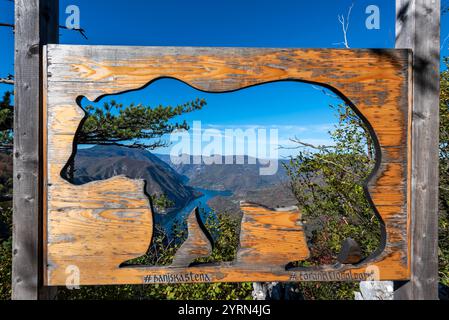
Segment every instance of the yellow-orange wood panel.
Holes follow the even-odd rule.
[[[404,280],[409,278],[408,205],[409,172],[408,168],[410,91],[409,85],[411,53],[407,50],[273,49],[221,48],[134,47],[50,45],[45,48],[47,54],[46,119],[47,123],[46,140],[46,234],[45,284],[50,285],[65,285],[67,267],[76,266],[80,271],[80,284],[123,284],[180,282],[251,281],[306,281],[363,280],[375,276],[383,280]],[[152,214],[148,199],[144,193],[144,183],[121,176],[76,186],[69,183],[61,177],[61,172],[72,155],[75,134],[85,114],[77,103],[77,99],[84,96],[93,101],[105,95],[138,89],[156,80],[165,77],[176,78],[198,89],[213,92],[225,92],[275,81],[294,80],[325,85],[346,99],[367,123],[378,147],[377,170],[367,183],[367,190],[384,226],[385,238],[377,254],[356,265],[341,265],[291,269],[287,268],[288,262],[307,259],[308,251],[298,212],[279,212],[247,204],[242,207],[246,217],[253,217],[242,221],[241,246],[235,262],[210,265],[184,265],[189,259],[168,267],[152,266],[122,266],[125,261],[144,255],[150,245],[152,234]],[[204,248],[198,251],[201,256],[210,251],[206,239],[196,232]],[[191,247],[186,246],[186,252],[196,253]]]

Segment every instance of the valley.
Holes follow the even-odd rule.
[[[154,208],[156,221],[166,226],[172,224],[174,220],[181,219],[187,215],[197,206],[208,211],[212,209],[217,212],[235,215],[240,215],[240,201],[254,202],[274,208],[281,207],[287,207],[297,204],[288,186],[286,171],[279,162],[277,174],[269,176],[259,175],[261,165],[259,160],[246,158],[244,164],[173,164],[169,155],[158,155],[145,150],[120,146],[95,146],[90,148],[79,148],[75,158],[75,172],[73,178],[73,184],[83,184],[91,181],[107,179],[117,175],[124,175],[133,179],[142,179],[146,181],[145,191],[150,197],[166,196],[172,205],[166,209]]]

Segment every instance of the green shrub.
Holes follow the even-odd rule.
[[[11,297],[11,279],[12,257],[12,239],[11,235],[12,225],[12,210],[9,205],[0,206],[0,227],[6,229],[5,233],[2,238],[0,233],[0,300],[9,300]]]
[[[370,135],[364,123],[348,105],[340,105],[335,108],[337,117],[339,121],[329,133],[332,141],[332,145],[326,146],[313,146],[306,144],[297,139],[293,140],[301,147],[308,147],[302,150],[285,165],[290,181],[291,188],[301,210],[309,245],[311,256],[307,261],[300,261],[294,264],[302,267],[334,264],[346,238],[353,238],[359,244],[365,258],[373,253],[380,245],[381,235],[380,223],[365,194],[363,184],[375,166],[375,148]],[[296,286],[303,292],[305,299],[315,300],[322,299],[354,299],[354,292],[358,287],[358,283],[301,283]]]
[[[440,80],[441,87],[440,92],[440,151],[440,167],[439,165],[440,175],[439,202],[440,206],[439,215],[439,269],[440,281],[449,287],[449,71],[447,70],[441,73]],[[446,65],[448,68],[448,60],[446,59]]]
[[[380,223],[371,206],[363,189],[363,184],[375,166],[375,149],[365,125],[347,105],[339,105],[336,110],[339,121],[333,130],[329,132],[333,143],[331,146],[314,146],[314,150],[301,150],[286,166],[292,190],[298,202],[306,228],[311,255],[309,262],[315,265],[334,263],[345,239],[350,237],[357,241],[361,247],[365,257],[369,255],[379,247],[381,237]],[[298,144],[303,143],[297,139]]]

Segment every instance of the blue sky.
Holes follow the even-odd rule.
[[[326,89],[298,82],[289,81],[266,84],[252,87],[229,93],[208,93],[199,91],[175,79],[161,79],[142,90],[131,92],[124,95],[114,95],[106,97],[97,103],[93,103],[84,97],[81,106],[93,105],[100,108],[105,101],[115,100],[126,106],[131,103],[141,103],[148,106],[168,105],[175,106],[200,98],[206,100],[207,105],[198,111],[183,115],[175,120],[186,120],[191,128],[195,120],[200,121],[203,134],[207,132],[215,137],[208,140],[205,136],[201,145],[202,150],[213,142],[218,143],[213,151],[202,155],[223,154],[242,154],[235,148],[230,152],[225,152],[225,137],[232,138],[231,134],[224,135],[226,129],[254,130],[256,137],[248,140],[238,136],[235,141],[244,144],[243,153],[256,157],[268,158],[279,157],[283,158],[298,152],[290,148],[295,145],[289,140],[296,137],[305,142],[317,145],[330,145],[328,131],[332,129],[335,122],[335,112],[328,106],[337,104],[342,101]],[[190,146],[178,153],[199,154],[193,150],[193,144],[201,140],[200,136],[195,137],[191,135]],[[271,151],[257,155],[257,143],[272,147]],[[167,148],[158,148],[156,153],[170,153],[173,146],[178,140],[177,139]],[[270,144],[270,130],[276,129],[277,140]],[[267,129],[267,135],[257,135],[257,129]],[[222,134],[219,135],[211,130],[218,130]],[[170,136],[163,137],[168,141]],[[322,90],[326,90],[327,94],[323,94]]]
[[[81,13],[81,27],[87,31],[88,41],[77,33],[61,30],[60,43],[69,44],[114,45],[191,46],[293,47],[304,48],[337,48],[343,39],[341,28],[337,18],[337,14],[345,14],[350,5],[354,3],[348,35],[351,48],[394,48],[395,20],[395,1],[391,0],[248,0],[131,0],[127,1],[119,0],[60,0],[60,20],[63,25],[66,19],[65,8],[69,5],[78,5]],[[297,125],[299,138],[311,141],[323,141],[328,139],[326,132],[329,125],[336,121],[328,105],[333,100],[307,85],[295,83],[278,83],[249,89],[226,95],[208,95],[208,109],[187,117],[188,121],[201,120],[206,124],[226,126],[277,125],[283,130],[281,140],[294,131],[287,129]],[[155,83],[143,91],[133,93],[126,101],[141,102],[152,105],[156,104],[181,103],[188,98],[199,96],[198,92],[173,80],[165,80]],[[13,72],[13,35],[10,29],[0,27],[0,77]],[[369,30],[364,26],[367,16],[365,12],[367,5],[377,5],[380,9],[381,24],[379,30]],[[0,21],[13,23],[13,4],[6,0],[0,0]],[[449,26],[445,17],[442,21],[442,40],[446,39],[449,32]],[[448,55],[448,39],[442,49],[442,55]],[[0,92],[12,88],[0,84]]]

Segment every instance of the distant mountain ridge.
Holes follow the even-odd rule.
[[[172,167],[176,172],[182,176],[187,177],[189,186],[199,188],[223,191],[230,191],[234,193],[250,190],[255,190],[272,186],[285,182],[288,178],[287,173],[283,165],[284,160],[271,160],[278,161],[278,169],[276,173],[272,175],[260,175],[260,169],[267,166],[257,159],[248,156],[244,156],[244,164],[236,164],[235,160],[232,164],[225,164],[224,156],[222,156],[222,164],[193,164],[193,156],[190,156],[189,164],[173,164],[169,155],[165,155],[157,154],[157,156]]]
[[[124,175],[133,179],[142,179],[146,181],[145,191],[149,196],[166,194],[170,200],[174,202],[174,207],[168,211],[174,211],[182,208],[197,196],[194,189],[184,184],[185,178],[181,176],[172,168],[158,157],[147,150],[117,146],[104,146],[100,145],[90,148],[82,149],[78,149],[75,159],[75,167],[74,184],[82,184],[97,180],[104,180],[119,175]]]
[[[290,191],[285,186],[288,179],[282,160],[278,161],[278,171],[273,175],[260,175],[260,168],[266,166],[253,158],[244,157],[244,164],[173,164],[169,155],[154,154],[146,150],[121,146],[105,146],[100,145],[90,148],[79,148],[75,157],[75,165],[74,184],[82,184],[97,180],[104,180],[119,175],[124,175],[133,179],[142,179],[146,181],[145,191],[149,195],[166,195],[174,204],[173,208],[166,209],[166,214],[180,210],[186,206],[199,195],[198,189],[221,191],[228,191],[232,193],[232,197],[218,197],[211,200],[217,210],[232,208],[232,213],[239,210],[238,204],[239,200],[250,200],[265,204],[280,205],[291,205],[295,203]]]

